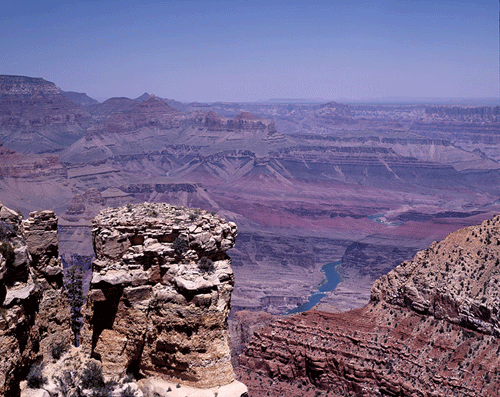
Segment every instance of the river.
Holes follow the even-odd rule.
[[[326,292],[334,290],[338,284],[343,280],[335,268],[343,262],[339,259],[338,261],[326,264],[322,267],[321,271],[325,274],[326,280],[323,284],[320,285],[317,291],[312,294],[309,298],[307,302],[299,306],[294,309],[288,311],[284,314],[291,314],[303,312],[309,310],[314,306],[325,296],[326,296]]]

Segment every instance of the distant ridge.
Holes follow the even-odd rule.
[[[386,96],[388,97],[362,99],[358,100],[347,99],[345,98],[340,98],[339,102],[351,104],[416,104],[423,105],[421,104],[444,105],[469,106],[500,106],[500,98],[494,97],[477,98],[443,97],[417,97],[395,96]]]
[[[272,98],[270,99],[258,101],[256,102],[269,103],[320,103],[326,103],[332,101],[328,99],[316,98]]]
[[[82,93],[71,91],[65,91],[61,90],[61,94],[69,99],[76,104],[80,106],[86,107],[95,104],[99,103],[96,99],[89,97],[86,93]]]

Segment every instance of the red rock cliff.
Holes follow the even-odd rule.
[[[371,302],[363,308],[339,314],[329,314],[312,311],[282,319],[255,333],[245,352],[240,358],[239,377],[248,385],[251,396],[280,395],[287,393],[294,395],[365,396],[495,396],[499,394],[500,374],[500,346],[498,327],[498,309],[500,302],[500,216],[478,225],[460,230],[416,255],[413,261],[404,263],[376,282],[372,290]]]

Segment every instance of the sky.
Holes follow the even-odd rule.
[[[56,0],[0,0],[0,74],[40,77],[53,82],[63,90],[82,92],[100,100],[114,96],[137,97],[145,92],[185,102],[256,101],[272,98],[318,98],[332,100],[357,100],[392,97],[474,98],[499,96],[499,5],[496,1],[342,0],[319,1],[313,0],[268,1],[218,0],[147,1],[133,0],[68,1]]]

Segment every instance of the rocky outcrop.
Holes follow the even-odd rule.
[[[413,261],[404,263],[374,284],[370,303],[363,308],[343,313],[333,314],[314,311],[279,319],[268,327],[256,331],[244,354],[240,358],[239,374],[253,396],[296,394],[307,396],[326,393],[330,396],[483,396],[498,395],[500,356],[500,342],[498,338],[498,298],[500,291],[497,280],[500,274],[500,216],[477,225],[460,230],[416,255]]]
[[[23,233],[31,258],[31,268],[33,276],[36,280],[37,288],[41,290],[41,297],[35,322],[35,329],[38,334],[40,346],[39,352],[43,355],[44,359],[51,357],[53,348],[58,345],[68,346],[73,340],[70,322],[71,316],[70,306],[67,294],[63,285],[63,266],[58,250],[58,232],[57,228],[58,220],[53,211],[45,210],[30,213],[30,217],[23,222]]]
[[[440,242],[433,243],[429,249],[419,252],[411,262],[405,262],[385,276],[376,281],[372,289],[372,301],[385,301],[392,304],[410,308],[420,313],[426,314],[488,334],[500,336],[500,314],[498,308],[500,304],[500,217],[498,216],[479,225],[459,230]]]
[[[52,349],[59,345],[69,345],[73,339],[70,325],[70,309],[66,294],[63,288],[63,280],[61,260],[58,255],[57,218],[52,211],[42,211],[32,212],[29,218],[21,223],[20,215],[0,204],[0,301],[0,353],[3,358],[0,365],[0,394],[6,396],[16,396],[19,392],[19,383],[33,362],[49,358],[52,354]]]
[[[207,388],[231,383],[234,378],[228,342],[227,320],[234,281],[227,250],[233,247],[237,232],[236,225],[204,211],[176,207],[165,204],[146,203],[104,210],[93,220],[93,242],[96,255],[90,289],[84,311],[84,328],[82,332],[82,346],[86,352],[101,361],[104,375],[108,378],[123,376],[127,373],[151,377],[155,376],[170,381],[179,381],[186,385]]]
[[[261,311],[240,310],[235,312],[233,316],[229,320],[230,343],[232,355],[232,362],[237,366],[238,362],[238,358],[247,344],[248,344],[255,331],[269,325],[272,322],[277,319],[277,317],[267,312]]]

